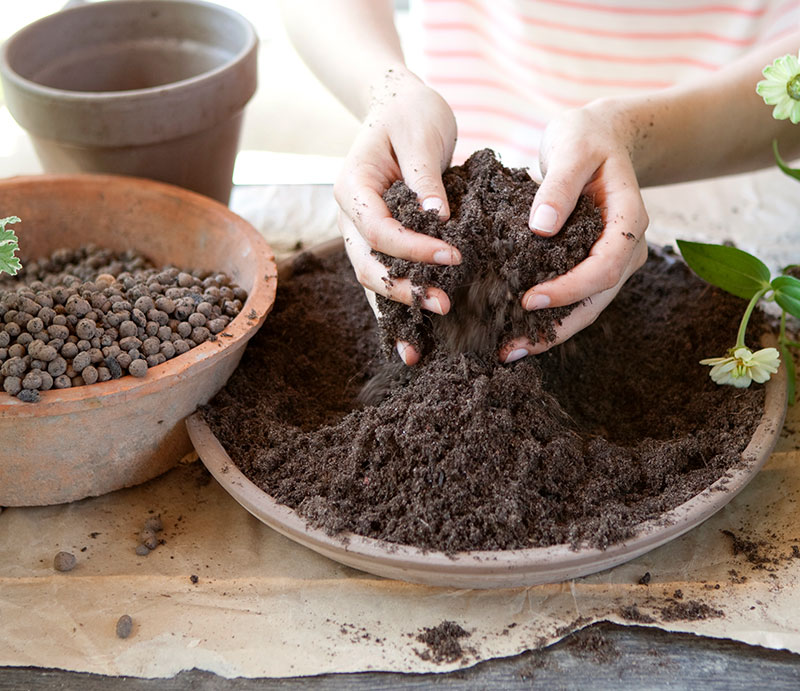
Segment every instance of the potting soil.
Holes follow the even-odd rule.
[[[698,280],[671,252],[652,252],[648,261],[592,326],[542,355],[501,366],[493,349],[516,324],[505,317],[475,350],[453,350],[453,339],[436,339],[438,316],[423,315],[413,330],[425,347],[422,361],[412,368],[385,359],[386,347],[399,333],[381,334],[343,253],[324,261],[303,254],[291,280],[281,283],[273,313],[251,343],[229,384],[204,411],[205,417],[237,466],[267,493],[331,534],[349,531],[368,537],[452,553],[464,550],[501,550],[562,544],[604,547],[632,536],[641,522],[658,517],[702,491],[736,465],[759,420],[763,406],[763,387],[742,390],[714,385],[700,359],[725,353],[733,342],[745,303]],[[764,320],[754,319],[747,338],[756,343]],[[581,231],[585,254],[593,242],[591,233]],[[534,333],[547,333],[543,322],[530,322]]]

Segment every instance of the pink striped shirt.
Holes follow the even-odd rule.
[[[756,45],[765,43],[800,28],[800,0],[412,0],[411,15],[423,29],[422,56],[418,56],[423,78],[443,95],[455,112],[460,132],[454,160],[461,163],[473,150],[488,146],[500,152],[506,164],[537,167],[538,144],[547,121],[564,108],[581,105],[600,96],[628,94],[667,87],[680,81],[707,76]]]

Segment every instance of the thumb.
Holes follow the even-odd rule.
[[[542,182],[534,197],[529,218],[529,227],[535,234],[546,237],[554,235],[559,232],[577,204],[580,194],[591,178],[592,172],[588,172],[577,162],[581,159],[574,158],[566,151],[558,160],[550,162]]]
[[[416,194],[423,210],[436,210],[440,218],[444,220],[449,219],[450,211],[442,179],[442,173],[449,162],[442,160],[441,150],[423,146],[417,150],[408,150],[403,147],[395,150],[403,178],[406,183]]]

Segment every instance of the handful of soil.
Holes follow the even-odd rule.
[[[546,238],[535,235],[528,227],[529,212],[538,186],[524,169],[508,169],[502,165],[491,150],[485,149],[473,154],[463,165],[449,168],[442,176],[451,211],[450,219],[442,222],[435,211],[421,211],[416,194],[402,181],[395,182],[385,194],[384,199],[394,218],[409,229],[444,240],[460,250],[463,262],[456,266],[442,266],[412,262],[374,253],[388,268],[390,278],[408,278],[421,292],[427,285],[441,288],[451,298],[451,311],[444,316],[422,312],[417,303],[411,307],[378,296],[385,347],[390,352],[396,340],[406,340],[426,352],[439,348],[451,353],[472,352],[488,357],[495,355],[500,346],[512,337],[521,336],[554,341],[556,327],[576,305],[527,312],[521,307],[520,298],[529,288],[566,272],[585,259],[603,229],[601,214],[589,198],[583,196],[558,235]]]

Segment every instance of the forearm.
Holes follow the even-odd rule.
[[[393,75],[406,71],[399,39],[393,21],[393,3],[389,0],[281,0],[281,10],[290,38],[300,54],[315,74],[359,120],[363,120],[373,100],[382,96],[390,87]]]
[[[634,167],[641,186],[663,184],[735,173],[767,166],[773,163],[771,141],[777,139],[784,158],[792,158],[800,154],[800,126],[772,118],[772,106],[767,106],[754,89],[762,77],[761,70],[776,58],[788,53],[796,53],[800,43],[800,33],[787,38],[755,51],[704,79],[645,96],[627,97],[598,106],[611,108],[620,128],[627,128]]]

